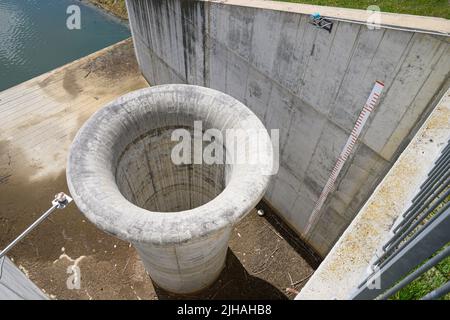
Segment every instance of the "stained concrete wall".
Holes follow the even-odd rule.
[[[295,299],[303,300],[346,299],[351,298],[357,287],[369,274],[372,269],[369,264],[373,263],[376,256],[380,254],[382,246],[392,237],[392,225],[411,205],[411,200],[417,193],[450,139],[450,89],[449,89],[423,125],[389,171],[352,222]]]
[[[370,30],[364,25],[347,22],[335,22],[331,33],[308,24],[309,16],[303,5],[255,1],[233,1],[233,5],[226,2],[175,0],[126,0],[139,65],[149,84],[186,83],[207,86],[227,93],[241,101],[253,110],[269,129],[280,129],[280,171],[273,180],[265,198],[296,231],[323,256],[327,253],[364,203],[441,95],[450,71],[450,50],[448,38],[417,32],[388,29]],[[369,94],[376,80],[384,81],[385,85],[380,104],[371,115],[352,154],[338,177],[335,191],[329,195],[315,223],[305,233],[314,206]],[[418,25],[446,24],[444,29],[448,27],[448,20],[418,17]],[[353,16],[362,11],[339,9],[340,18],[345,18],[346,11]],[[388,15],[390,21],[403,21],[400,15]]]

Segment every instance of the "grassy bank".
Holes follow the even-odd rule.
[[[365,10],[368,6],[373,5],[379,6],[382,12],[388,12],[408,14],[440,17],[450,19],[450,5],[448,0],[274,0],[277,1],[310,4],[327,6],[362,9]],[[91,2],[99,6],[123,19],[128,19],[125,2],[125,0],[88,0]]]
[[[448,19],[450,18],[450,5],[448,0],[274,0],[276,1],[289,2],[337,7],[353,8],[366,10],[368,6],[373,5],[379,6],[382,12],[388,12],[417,15],[440,17]]]
[[[126,9],[125,0],[88,0],[92,3],[113,14],[118,17],[122,19],[128,20],[127,10]]]

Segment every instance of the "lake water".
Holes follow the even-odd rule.
[[[130,36],[130,31],[126,25],[118,20],[89,5],[84,5],[78,1],[64,0],[0,0],[0,91],[22,82],[122,40]],[[77,21],[70,18],[74,11],[66,13],[69,5],[77,5],[80,9],[80,29],[68,29],[66,21]]]

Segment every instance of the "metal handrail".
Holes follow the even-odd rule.
[[[450,141],[449,141],[434,164],[427,177],[414,197],[409,208],[402,214],[391,229],[392,235],[382,247],[380,254],[375,257],[370,265],[371,273],[355,289],[349,298],[354,299],[387,299],[450,255],[450,235],[448,231],[450,227],[450,178],[449,174],[450,166]],[[421,299],[437,299],[450,291],[450,285],[446,283]]]
[[[16,245],[25,237],[36,227],[43,221],[53,212],[57,209],[64,209],[71,201],[72,203],[72,198],[62,192],[57,194],[52,202],[52,206],[44,213],[34,222],[17,237],[3,249],[0,253],[0,259],[2,259],[6,254],[8,252]]]

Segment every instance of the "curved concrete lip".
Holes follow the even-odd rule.
[[[129,128],[131,122],[142,117],[150,118],[160,112],[175,112],[181,114],[193,114],[200,120],[206,119],[211,126],[222,130],[230,128],[252,128],[258,130],[266,130],[260,120],[245,106],[237,100],[218,91],[197,86],[175,84],[156,86],[135,91],[125,95],[110,103],[95,113],[79,130],[72,144],[68,158],[67,173],[67,180],[70,192],[80,210],[85,214],[87,218],[101,229],[124,240],[135,243],[170,244],[177,244],[206,236],[235,223],[252,209],[262,198],[271,177],[262,173],[261,165],[247,164],[232,165],[231,175],[225,189],[215,198],[201,206],[188,210],[176,212],[154,212],[136,206],[124,197],[117,186],[114,169],[117,161],[117,154],[127,146],[127,141],[121,142],[127,131],[144,132],[146,128]],[[272,155],[272,145],[268,143],[258,147],[257,152],[265,156]]]

